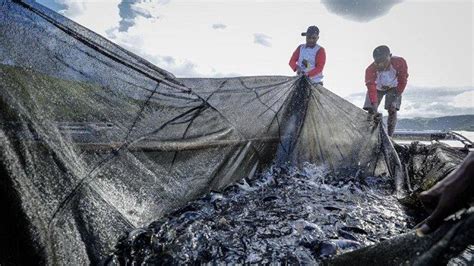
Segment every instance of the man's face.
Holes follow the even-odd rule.
[[[307,35],[306,38],[306,45],[310,47],[314,47],[316,44],[319,38],[319,36],[317,35]]]
[[[385,56],[387,57],[378,58],[374,60],[375,65],[377,70],[380,71],[386,70],[389,67],[390,63],[390,56]]]

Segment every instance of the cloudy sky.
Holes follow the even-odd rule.
[[[371,61],[371,52],[377,45],[387,44],[395,55],[403,56],[408,62],[410,76],[409,87],[422,87],[469,88],[462,90],[469,104],[474,105],[473,79],[474,75],[473,28],[474,1],[470,0],[294,0],[103,0],[38,0],[38,1],[119,44],[180,77],[212,77],[254,75],[294,75],[287,64],[292,52],[305,39],[299,35],[310,25],[317,25],[321,30],[319,44],[326,48],[325,86],[344,97],[365,91],[363,76],[366,67]]]

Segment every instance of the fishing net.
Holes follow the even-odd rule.
[[[382,126],[367,118],[366,113],[323,87],[311,83],[307,78],[274,76],[246,77],[215,79],[179,79],[83,27],[36,3],[28,1],[0,0],[0,168],[2,175],[2,205],[16,206],[14,219],[21,220],[22,228],[28,228],[27,237],[34,247],[35,253],[47,263],[72,264],[100,263],[108,255],[120,233],[146,225],[194,199],[213,190],[221,190],[230,184],[245,177],[250,178],[273,163],[297,166],[308,163],[324,166],[332,172],[356,177],[385,175],[395,180],[394,191],[403,195],[403,174],[398,157]],[[15,244],[3,251],[6,256],[14,256]]]

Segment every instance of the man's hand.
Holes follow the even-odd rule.
[[[379,123],[382,119],[382,113],[376,112],[375,112],[374,117],[373,119],[375,123]]]
[[[307,69],[309,68],[309,63],[307,59],[303,59],[302,61],[302,65],[306,68],[304,69]]]
[[[373,114],[377,113],[377,109],[378,109],[376,105],[372,103],[370,107],[368,108],[367,109],[367,110],[369,114]]]
[[[306,73],[305,72],[300,66],[297,66],[296,71],[296,72],[298,75],[302,75]]]
[[[459,168],[455,170],[444,179],[428,190],[421,193],[419,197],[425,207],[429,210],[434,210],[429,217],[417,226],[417,235],[422,236],[436,230],[443,222],[445,218],[461,209],[468,204],[469,198],[474,196],[472,194],[472,189],[474,189],[474,153],[470,153],[465,159]]]
[[[378,124],[382,119],[382,113],[376,112],[369,112],[367,115],[367,121],[372,122],[373,122],[373,126],[379,125]]]

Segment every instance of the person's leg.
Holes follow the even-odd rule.
[[[397,96],[396,88],[392,88],[387,92],[386,97],[385,104],[385,108],[388,112],[387,127],[387,132],[390,137],[392,137],[394,133],[396,127],[397,121],[397,112],[400,108],[401,102],[401,96]]]
[[[388,132],[387,132],[390,137],[392,137],[395,130],[396,125],[397,121],[397,112],[396,108],[392,107],[391,106],[388,110],[387,129]]]

